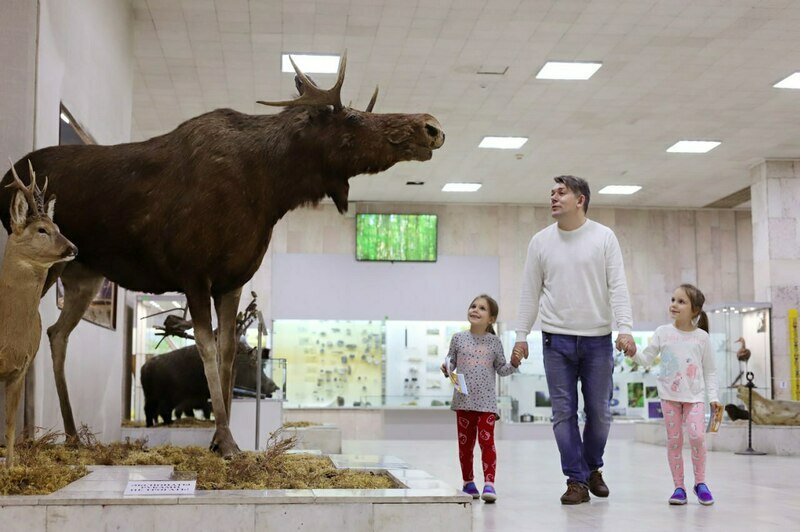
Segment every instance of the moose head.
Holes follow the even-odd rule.
[[[439,122],[430,114],[372,113],[378,94],[377,86],[365,111],[342,105],[341,94],[347,60],[346,51],[340,61],[336,81],[332,89],[322,90],[302,72],[290,56],[290,61],[296,73],[295,82],[300,96],[292,100],[280,101],[257,101],[262,105],[287,107],[284,112],[293,115],[288,123],[290,131],[285,132],[296,152],[298,165],[303,165],[306,158],[313,154],[321,154],[325,163],[324,174],[335,176],[324,184],[324,194],[330,197],[341,214],[348,209],[349,177],[364,173],[382,172],[400,161],[428,161],[432,156],[432,151],[443,146],[445,135]]]

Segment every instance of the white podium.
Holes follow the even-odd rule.
[[[232,399],[230,426],[233,437],[241,450],[255,450],[256,410],[256,398],[247,398],[243,399]],[[260,427],[259,450],[265,450],[269,435],[282,426],[283,422],[282,406],[283,400],[267,398],[261,400],[260,413]]]

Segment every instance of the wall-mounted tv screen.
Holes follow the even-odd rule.
[[[360,261],[406,261],[435,262],[437,258],[437,215],[429,214],[356,214],[356,259]]]

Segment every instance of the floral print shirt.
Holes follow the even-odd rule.
[[[455,334],[452,338],[448,355],[457,372],[465,377],[468,394],[466,395],[454,389],[451,409],[497,413],[496,384],[496,375],[506,376],[518,371],[511,364],[506,362],[501,341],[496,335],[489,333],[478,335],[473,334],[469,331],[463,331]]]

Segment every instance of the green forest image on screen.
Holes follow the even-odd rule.
[[[387,214],[357,214],[356,259],[364,261],[427,261],[432,262],[437,260],[437,215]]]

